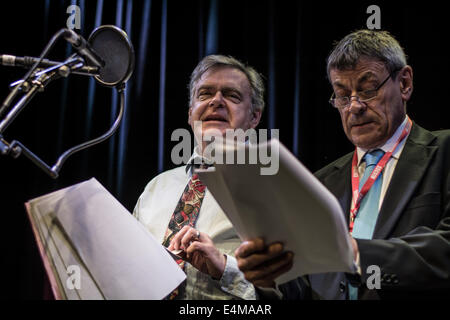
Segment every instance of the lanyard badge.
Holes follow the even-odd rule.
[[[378,162],[372,173],[359,191],[359,177],[357,165],[358,160],[357,157],[357,148],[355,150],[352,161],[352,190],[353,208],[350,212],[350,223],[349,228],[350,234],[353,230],[354,224],[355,219],[356,219],[361,202],[364,197],[368,192],[378,177],[385,167],[387,163],[398,146],[409,133],[412,126],[412,122],[408,117],[408,121],[403,130],[400,136],[395,144],[392,149],[385,153],[384,155]]]

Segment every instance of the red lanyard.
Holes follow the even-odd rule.
[[[350,234],[353,230],[354,222],[356,218],[361,202],[364,197],[368,192],[386,165],[390,158],[392,154],[403,139],[407,136],[410,131],[412,126],[412,122],[408,116],[408,121],[403,130],[399,138],[396,143],[390,151],[386,152],[382,158],[378,162],[372,173],[367,180],[359,192],[359,178],[357,162],[357,150],[355,149],[352,162],[352,197],[354,205],[350,212],[350,224],[349,228]]]

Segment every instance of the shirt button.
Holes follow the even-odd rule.
[[[341,293],[345,292],[346,285],[344,281],[341,281],[339,285],[339,289]]]
[[[394,284],[398,284],[399,282],[398,278],[397,278],[396,274],[393,274],[391,277],[392,283]]]

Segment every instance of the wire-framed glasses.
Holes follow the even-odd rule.
[[[336,108],[341,109],[348,107],[351,103],[351,99],[354,98],[360,103],[367,102],[376,98],[378,94],[378,92],[382,87],[396,72],[401,69],[396,69],[390,73],[386,79],[380,83],[377,88],[369,90],[359,91],[358,90],[357,95],[353,96],[336,96],[334,92],[329,100],[330,104]]]

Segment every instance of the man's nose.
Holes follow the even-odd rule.
[[[211,100],[209,104],[210,107],[223,107],[225,103],[224,98],[221,92],[222,91],[217,91],[216,93]]]
[[[358,97],[356,96],[352,96],[350,100],[350,105],[349,103],[348,111],[355,114],[359,114],[363,112],[366,108],[366,106],[364,103],[360,102]]]

